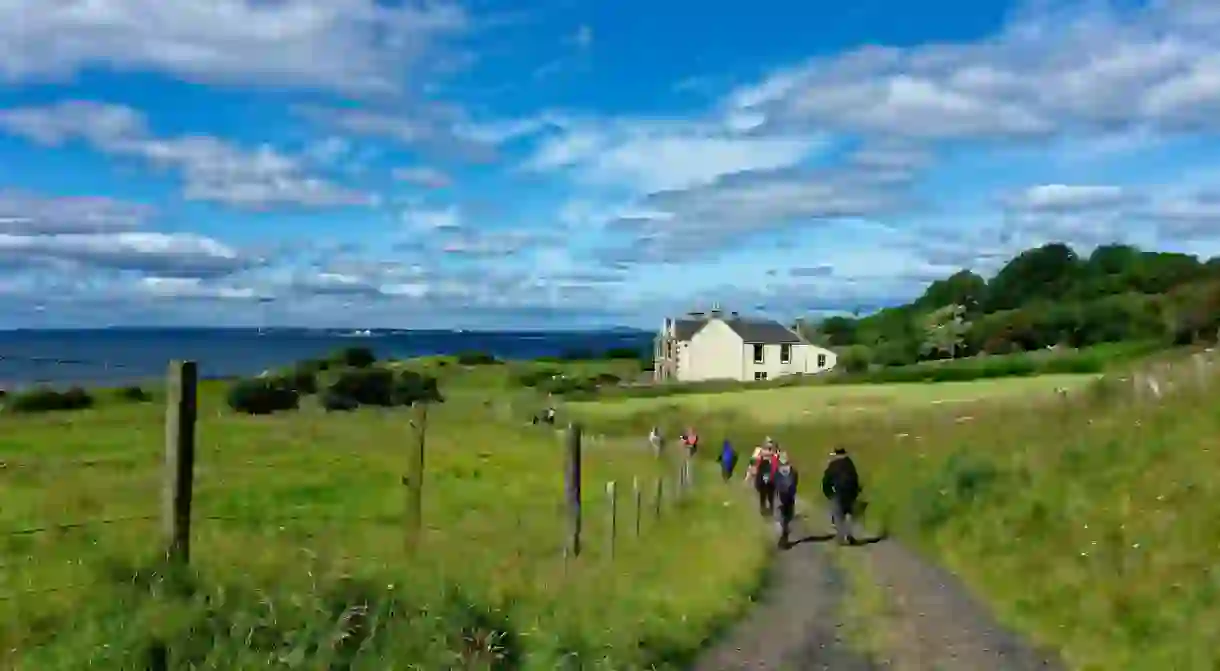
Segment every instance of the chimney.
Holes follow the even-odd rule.
[[[737,319],[740,315],[739,312],[733,310],[730,314],[731,318]]]
[[[710,317],[715,318],[720,318],[723,313],[720,307],[720,303],[713,303],[712,309],[710,313]]]

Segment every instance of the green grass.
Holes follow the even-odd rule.
[[[765,533],[735,488],[700,487],[683,506],[667,505],[660,521],[646,513],[641,539],[633,538],[631,482],[675,473],[635,447],[608,440],[585,446],[584,554],[568,567],[562,559],[562,453],[557,433],[501,417],[498,393],[468,379],[454,379],[445,405],[434,406],[429,423],[424,515],[427,528],[419,553],[404,549],[404,474],[412,435],[406,409],[327,414],[308,406],[298,412],[258,418],[233,415],[223,407],[223,389],[205,383],[201,396],[191,572],[183,576],[161,568],[158,520],[164,409],[159,403],[123,403],[106,395],[92,410],[0,418],[0,667],[13,669],[138,668],[153,639],[167,641],[177,667],[220,669],[676,668],[713,630],[742,609],[760,584],[768,555]],[[603,487],[610,479],[619,482],[619,537],[614,560],[607,555],[608,507]],[[144,516],[151,519],[13,536],[15,530],[77,520]]]
[[[1072,669],[1218,669],[1220,661],[1214,642],[1220,639],[1220,515],[1220,454],[1215,441],[1220,432],[1220,380],[1213,374],[1207,389],[1199,389],[1192,367],[1183,362],[1176,373],[1178,391],[1156,402],[1136,402],[1128,384],[1110,378],[1080,388],[1066,399],[1038,392],[1065,382],[1035,378],[989,382],[995,392],[972,402],[933,405],[930,401],[956,396],[961,388],[945,384],[886,388],[890,399],[878,413],[843,412],[854,392],[840,388],[813,397],[807,388],[726,395],[704,405],[678,406],[674,423],[694,422],[710,445],[727,436],[747,446],[769,432],[791,451],[798,466],[817,474],[831,445],[845,445],[854,455],[864,477],[870,519],[954,570],[996,609],[1000,619],[1045,645],[1061,650]],[[630,430],[651,417],[623,418],[617,402],[601,407],[605,430]],[[814,420],[781,421],[794,414],[766,406],[797,408],[818,397],[839,411],[819,411]]]
[[[905,384],[818,385],[648,398],[621,398],[571,403],[567,407],[570,412],[594,422],[628,418],[652,413],[701,415],[725,412],[739,413],[758,423],[786,423],[807,421],[829,415],[840,416],[853,413],[889,412],[949,403],[960,403],[1009,397],[1022,397],[1034,392],[1051,392],[1057,387],[1077,387],[1092,380],[1093,376],[1067,375],[1049,375],[1026,378],[1006,378],[964,382],[948,382],[931,385]]]

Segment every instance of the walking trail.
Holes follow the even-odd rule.
[[[761,602],[721,640],[696,660],[693,671],[738,671],[751,670],[790,671],[891,669],[918,671],[994,671],[1063,670],[1056,656],[1037,651],[1017,636],[998,625],[988,609],[975,599],[958,579],[889,539],[862,538],[864,544],[842,549],[835,546],[828,519],[821,509],[806,506],[793,525],[795,545],[777,553],[773,584]],[[867,575],[882,588],[888,613],[870,618],[864,625],[884,629],[869,639],[883,642],[869,651],[854,649],[849,640],[849,622],[842,605],[852,597],[847,576],[836,566],[844,562],[862,562]]]

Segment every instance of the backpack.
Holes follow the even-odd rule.
[[[774,462],[773,455],[762,455],[757,466],[757,471],[760,482],[766,484],[770,483],[774,474]]]

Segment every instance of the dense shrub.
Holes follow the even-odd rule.
[[[36,388],[14,394],[6,400],[6,410],[21,413],[32,413],[83,409],[91,407],[94,401],[93,397],[83,388],[74,386],[65,391],[61,391],[44,387]]]
[[[147,402],[152,400],[152,396],[140,386],[133,385],[120,388],[115,395],[121,400],[133,402]]]
[[[377,361],[376,356],[370,348],[361,346],[354,346],[345,348],[336,353],[333,359],[334,363],[353,368],[369,368]]]
[[[308,395],[317,393],[318,389],[317,372],[303,366],[300,365],[287,372],[280,378],[282,384],[302,395]]]
[[[602,358],[613,360],[622,359],[642,359],[649,358],[643,350],[627,347],[616,347],[607,349]]]
[[[512,375],[512,379],[513,383],[519,386],[532,388],[537,387],[561,374],[560,370],[544,367],[538,367],[518,371]]]
[[[443,398],[440,392],[437,379],[412,370],[405,370],[400,372],[394,383],[393,398],[396,405],[408,405],[418,402],[443,402]]]
[[[389,406],[394,405],[394,393],[395,379],[392,371],[382,368],[355,368],[341,372],[328,389],[333,394],[350,399],[361,405]]]
[[[331,389],[326,389],[320,396],[320,402],[322,407],[329,412],[343,412],[352,411],[358,408],[359,403],[351,398],[340,394]]]
[[[466,366],[492,365],[500,363],[496,357],[486,352],[474,351],[468,351],[456,354],[456,360],[458,364]]]
[[[286,410],[293,410],[299,407],[300,394],[285,383],[282,378],[265,377],[240,380],[231,386],[227,395],[227,404],[235,411],[255,415],[263,415]]]

